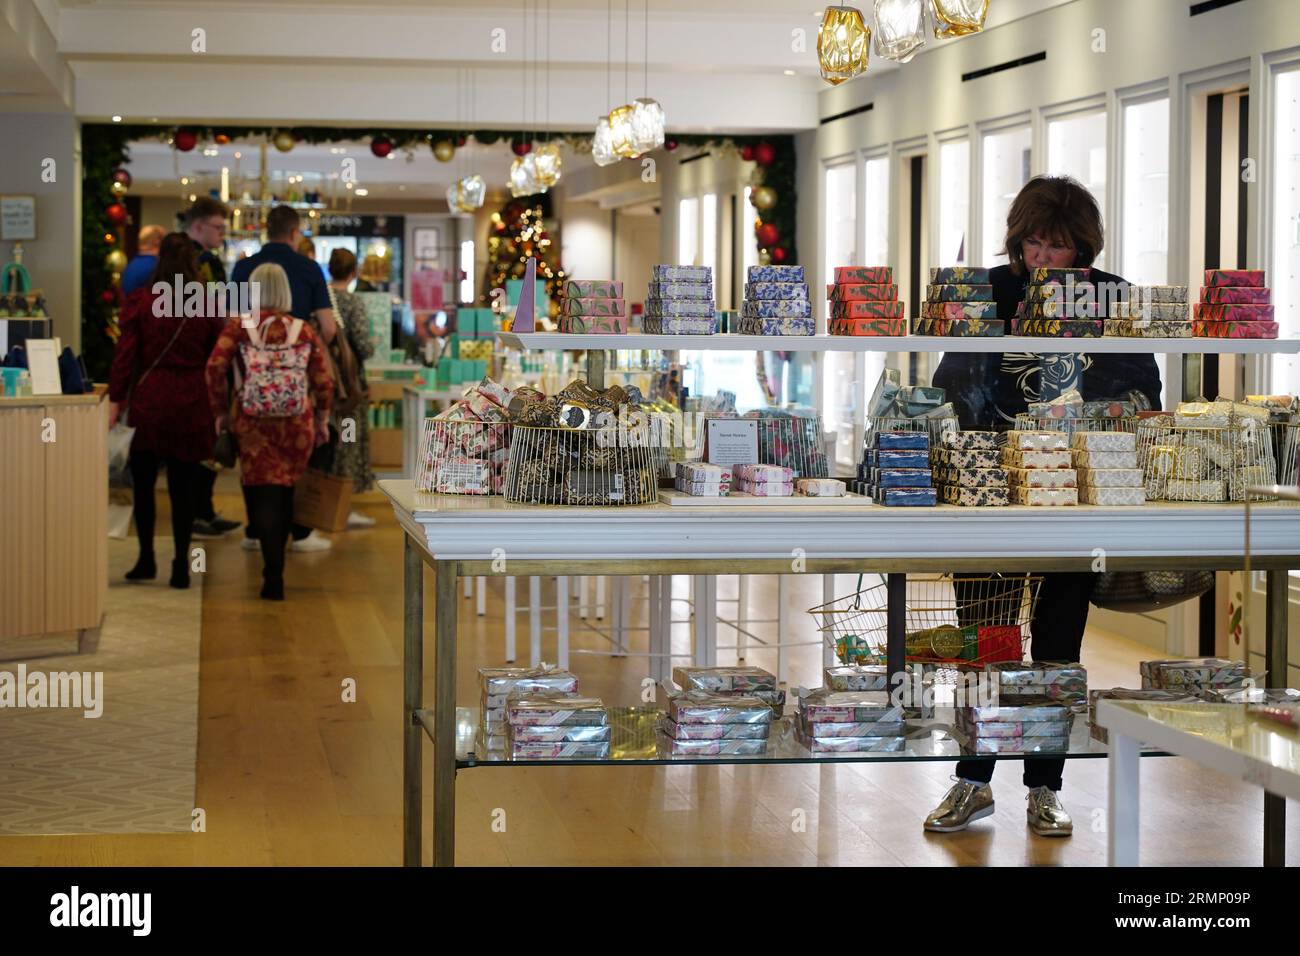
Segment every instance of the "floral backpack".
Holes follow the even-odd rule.
[[[240,409],[243,414],[256,418],[294,417],[302,414],[308,408],[308,364],[311,346],[308,342],[297,342],[304,323],[298,318],[288,323],[288,333],[283,343],[273,345],[265,341],[264,334],[273,320],[286,321],[283,316],[271,316],[255,328],[248,329],[249,342],[239,345],[245,371],[245,377],[240,390]]]

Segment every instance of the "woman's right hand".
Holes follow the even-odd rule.
[[[227,424],[227,416],[218,416],[215,420],[215,433],[218,437],[226,430]]]
[[[120,418],[122,407],[122,403],[118,402],[110,402],[109,411],[108,427],[111,429],[116,426]]]

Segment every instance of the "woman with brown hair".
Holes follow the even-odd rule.
[[[348,290],[348,286],[357,276],[357,257],[347,249],[336,248],[331,253],[328,265],[330,281],[327,287],[340,333],[345,335],[358,364],[357,381],[363,384],[365,379],[364,361],[373,356],[374,350],[362,301]],[[354,493],[363,493],[374,488],[374,476],[370,464],[368,438],[368,399],[363,391],[352,399],[344,417],[352,420],[354,426],[349,433],[340,427],[340,439],[335,452],[331,471],[334,475],[352,478]],[[376,519],[353,510],[348,516],[348,527],[373,527]]]
[[[215,436],[204,381],[204,368],[225,321],[206,296],[197,315],[174,315],[176,303],[186,302],[185,289],[174,295],[173,283],[200,283],[194,243],[183,233],[173,233],[162,239],[152,280],[128,296],[120,318],[121,334],[115,349],[110,376],[110,428],[126,408],[130,425],[135,428],[129,460],[133,489],[133,511],[139,545],[139,559],[125,577],[129,580],[151,580],[157,573],[153,544],[156,510],[154,489],[159,468],[166,466],[174,548],[170,586],[189,588],[189,549],[204,462],[211,458]]]
[[[1085,401],[1119,398],[1159,409],[1161,386],[1158,368],[1151,354],[1009,353],[976,354],[948,352],[933,376],[933,385],[944,388],[963,429],[1003,431],[1013,427],[1017,414],[1025,412],[1029,402],[1048,401],[1070,389],[1079,389]],[[1068,177],[1038,176],[1027,182],[1009,210],[1004,251],[1010,263],[989,270],[999,318],[1013,317],[1034,268],[1090,268],[1104,245],[1103,219],[1094,197],[1079,183]],[[1078,662],[1096,575],[1089,573],[1044,573],[1030,629],[1033,661]],[[996,762],[991,758],[959,761],[956,783],[924,823],[926,831],[954,832],[995,811],[990,783]],[[1034,833],[1044,836],[1069,836],[1073,822],[1059,800],[1064,762],[1062,758],[1025,758],[1023,781],[1029,789],[1027,821]],[[1120,277],[1093,268],[1088,276],[1101,292],[1126,286]],[[1006,592],[1018,607],[1023,578],[1008,575]]]

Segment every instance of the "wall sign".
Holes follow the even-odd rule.
[[[0,197],[0,240],[13,241],[34,240],[36,236],[35,198],[31,196],[9,195]]]

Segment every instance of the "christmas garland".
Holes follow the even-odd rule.
[[[83,191],[82,208],[82,352],[93,380],[106,381],[117,331],[116,314],[121,302],[116,280],[122,257],[109,257],[121,248],[126,209],[119,201],[130,184],[128,143],[140,140],[162,140],[187,153],[201,143],[228,143],[266,137],[284,152],[300,141],[312,144],[368,141],[375,156],[385,156],[394,150],[433,149],[439,159],[446,162],[471,137],[484,146],[508,139],[516,155],[527,154],[534,139],[514,131],[347,127],[188,126],[163,129],[155,125],[85,124],[82,128]],[[795,241],[796,219],[796,156],[792,135],[711,136],[670,134],[664,148],[671,153],[683,147],[739,151],[742,158],[756,162],[752,195],[761,217],[755,232],[762,262],[798,263]],[[575,150],[590,149],[591,133],[547,133],[535,139],[566,143]]]

